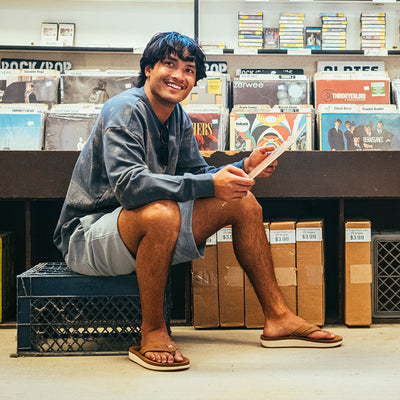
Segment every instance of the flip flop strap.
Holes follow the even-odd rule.
[[[143,355],[148,352],[164,352],[169,353],[174,356],[176,350],[178,349],[177,345],[174,343],[168,344],[170,345],[165,344],[161,344],[159,343],[157,344],[149,344],[144,346],[140,348],[139,352]]]
[[[292,336],[306,337],[310,334],[314,332],[322,330],[317,326],[313,325],[306,325],[299,328],[292,333]]]

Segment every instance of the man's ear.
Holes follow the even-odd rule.
[[[151,65],[149,65],[145,66],[145,69],[144,69],[146,77],[149,77],[152,69]]]

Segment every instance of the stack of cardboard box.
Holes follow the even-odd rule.
[[[197,328],[234,327],[258,328],[263,327],[265,320],[261,306],[249,279],[244,273],[235,256],[232,241],[232,227],[224,227],[208,243],[204,259],[193,261],[193,324]],[[323,325],[325,318],[324,260],[323,241],[323,221],[276,221],[264,224],[267,237],[270,242],[272,258],[279,286],[285,300],[291,310],[314,324]]]

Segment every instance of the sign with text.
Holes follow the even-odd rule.
[[[320,61],[317,68],[318,72],[350,72],[357,71],[361,72],[366,71],[366,72],[377,71],[385,71],[385,63],[382,61],[324,61]]]
[[[206,62],[205,63],[207,72],[212,72],[227,73],[227,62],[225,61],[208,61]]]
[[[2,69],[44,69],[55,70],[61,72],[61,73],[66,71],[72,69],[72,64],[68,61],[59,61],[41,60],[21,59],[17,59],[3,58],[0,65]]]

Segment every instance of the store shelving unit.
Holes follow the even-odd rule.
[[[258,180],[253,192],[263,206],[265,219],[286,218],[325,218],[327,298],[327,322],[343,322],[344,221],[349,218],[370,218],[374,229],[382,230],[397,228],[400,224],[400,215],[396,210],[400,209],[400,152],[287,152],[279,159],[279,167],[271,178]],[[52,235],[78,153],[63,151],[0,151],[0,169],[2,173],[0,188],[0,230],[9,230],[16,233],[16,272],[20,273],[39,262],[61,260],[60,255],[52,243]],[[51,60],[72,60],[74,68],[138,68],[141,53],[132,46],[86,46],[78,43],[77,47],[52,47],[11,44],[0,44],[0,58],[28,58]],[[316,72],[316,61],[321,60],[351,60],[368,59],[364,52],[355,48],[340,52],[312,50],[310,56],[288,55],[286,50],[259,50],[253,55],[235,54],[235,49],[223,49],[222,54],[209,54],[208,59],[228,61],[228,72],[234,74],[237,67],[259,67],[263,66],[304,67],[305,73],[309,75]],[[222,0],[193,0],[193,33],[200,41],[204,35],[204,5],[221,6]],[[392,78],[400,75],[399,59],[400,51],[393,48],[399,41],[396,36],[386,56],[373,59],[384,60]],[[212,165],[222,165],[243,157],[246,153],[217,152],[205,157]],[[342,2],[327,2],[313,1],[320,8],[335,3],[343,7],[362,7],[371,6],[372,1]],[[240,1],[226,2],[236,11],[248,5],[251,9],[266,8],[264,3]],[[190,319],[190,297],[186,292],[186,297],[180,306],[178,319]],[[374,5],[378,9],[389,8],[398,25],[400,21],[400,7],[392,3]],[[271,3],[276,10],[286,4],[299,9],[310,6],[310,2],[276,2]],[[88,7],[89,1],[74,2],[65,0],[64,5],[82,3]],[[143,6],[142,2],[132,0],[132,7],[139,3]],[[42,4],[52,4],[43,0]]]

